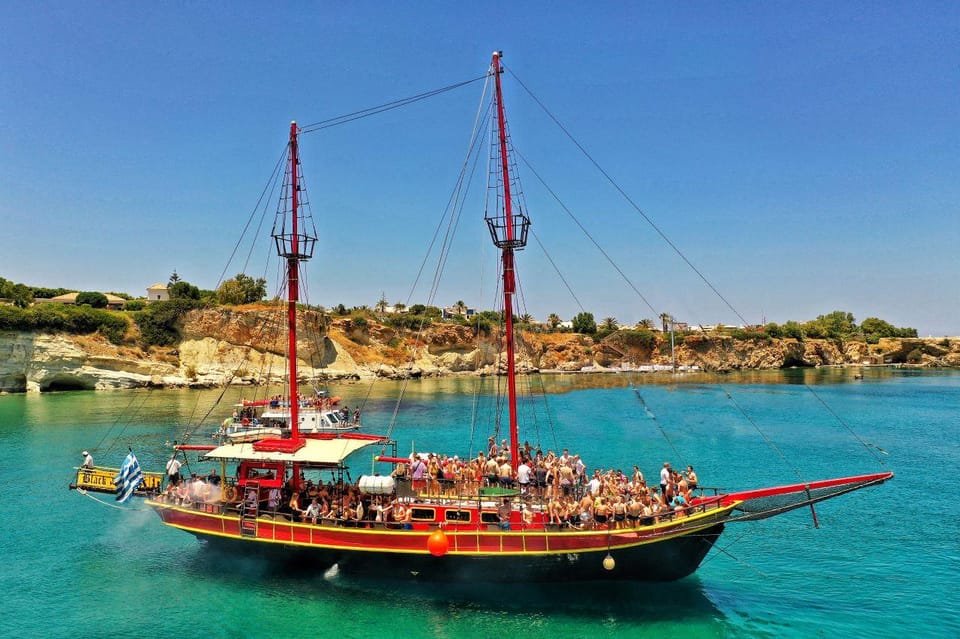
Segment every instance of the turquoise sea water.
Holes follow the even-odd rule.
[[[590,466],[630,468],[636,462],[650,477],[664,461],[695,465],[704,484],[739,489],[796,482],[795,468],[808,480],[891,469],[898,474],[893,482],[820,504],[818,531],[806,509],[764,521],[730,525],[696,575],[676,583],[605,586],[571,583],[538,585],[414,586],[311,573],[282,574],[255,560],[219,555],[184,533],[161,527],[157,516],[134,505],[125,510],[108,507],[66,489],[82,449],[89,447],[100,464],[118,465],[130,444],[146,469],[160,470],[168,442],[210,408],[217,391],[79,392],[36,396],[0,396],[0,555],[2,559],[0,637],[265,637],[586,637],[960,637],[960,509],[953,494],[960,463],[960,372],[869,371],[862,381],[843,371],[797,371],[716,378],[635,378],[652,420],[623,376],[566,376],[547,379],[548,411],[538,399],[522,403],[526,439],[582,453]],[[404,454],[415,441],[417,449],[464,453],[487,439],[489,427],[471,428],[472,414],[485,423],[490,409],[474,402],[472,378],[411,383],[393,434]],[[380,382],[372,389],[360,383],[331,388],[353,405],[370,392],[365,408],[365,428],[382,433],[387,427],[399,385]],[[821,404],[820,399],[873,449],[867,449]],[[786,461],[765,443],[757,428],[777,446]],[[370,469],[370,460],[358,460],[356,474]]]

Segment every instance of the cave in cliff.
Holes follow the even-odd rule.
[[[69,391],[78,390],[95,390],[95,383],[91,380],[82,378],[74,375],[58,374],[45,379],[40,382],[40,392],[46,392]]]

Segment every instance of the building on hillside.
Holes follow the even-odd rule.
[[[454,307],[446,307],[442,309],[442,319],[451,319],[457,317],[461,317],[470,318],[476,315],[477,312],[475,308],[467,307],[465,306],[461,309]]]
[[[74,292],[50,298],[39,298],[35,299],[35,303],[56,303],[70,305],[75,305],[78,293]],[[107,308],[114,310],[122,310],[126,304],[127,300],[111,294],[104,294],[107,300]]]
[[[146,288],[148,302],[165,301],[169,301],[169,293],[167,284],[157,283]]]

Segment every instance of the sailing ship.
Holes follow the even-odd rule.
[[[350,432],[310,432],[300,417],[307,409],[297,396],[297,308],[301,264],[311,258],[317,237],[300,208],[298,125],[291,123],[289,134],[285,221],[273,234],[279,257],[286,262],[289,383],[283,409],[287,428],[251,442],[227,441],[217,446],[182,445],[180,452],[198,451],[202,460],[221,465],[222,485],[217,499],[184,499],[170,489],[145,501],[166,525],[237,553],[262,553],[273,561],[338,569],[342,573],[431,581],[527,581],[572,580],[671,581],[693,574],[727,525],[776,515],[892,479],[893,473],[885,472],[743,491],[712,494],[702,490],[672,503],[652,486],[639,498],[647,504],[655,500],[661,507],[630,511],[633,515],[621,518],[622,508],[595,509],[581,518],[557,511],[548,485],[521,482],[530,472],[531,452],[521,444],[517,405],[517,375],[513,309],[517,288],[514,267],[516,253],[525,247],[531,221],[523,209],[515,210],[501,79],[501,53],[493,54],[488,76],[494,85],[492,110],[497,208],[484,216],[491,238],[500,253],[509,443],[497,452],[496,471],[489,478],[470,469],[452,478],[427,476],[422,467],[436,461],[433,455],[398,456],[397,443],[385,435]],[[350,481],[349,464],[359,453],[373,454],[382,471]],[[578,499],[585,486],[565,484],[559,490]],[[456,469],[474,468],[453,458]]]

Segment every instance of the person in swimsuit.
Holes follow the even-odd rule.
[[[614,525],[615,529],[620,529],[624,527],[626,519],[627,507],[623,500],[623,496],[617,496],[612,508],[613,510]]]
[[[593,509],[593,520],[597,526],[603,526],[607,524],[609,512],[609,508],[604,497],[597,497]]]

